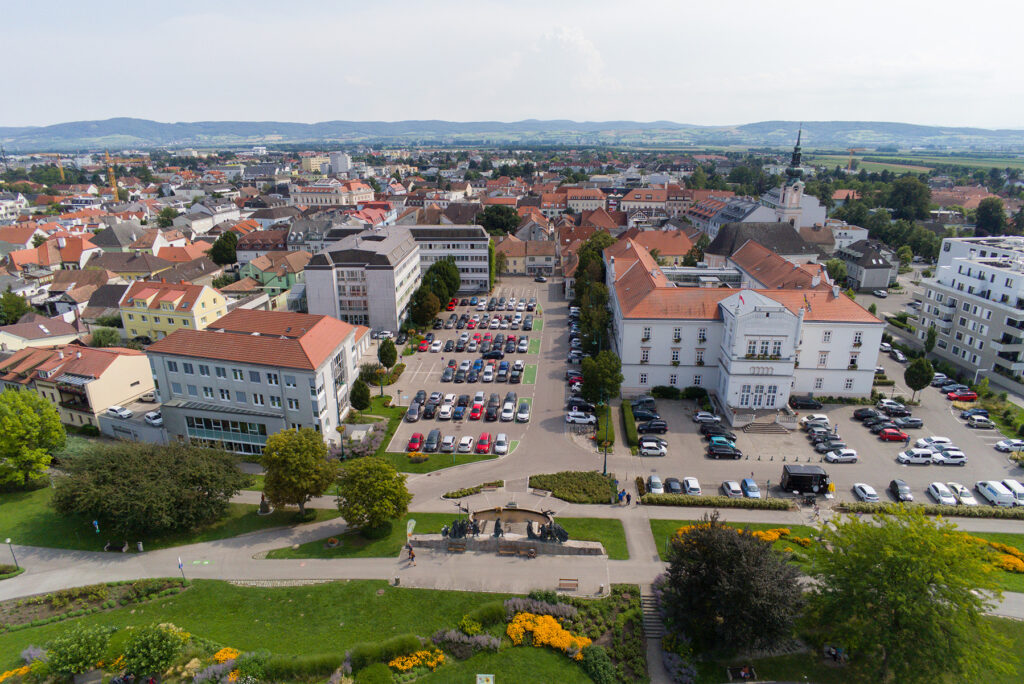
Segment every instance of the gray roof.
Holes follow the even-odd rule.
[[[170,267],[173,263],[147,253],[121,252],[109,252],[94,255],[86,264],[86,268],[102,268],[117,273],[150,273]]]
[[[275,207],[259,209],[252,213],[249,218],[258,220],[261,219],[283,219],[295,217],[301,215],[301,211],[298,207],[292,206],[275,206]]]
[[[418,225],[407,228],[415,240],[420,241],[443,239],[453,239],[486,242],[490,239],[484,228],[476,225],[466,226],[438,225]]]
[[[161,278],[165,278],[170,282],[174,282],[183,281],[190,282],[196,279],[221,271],[222,269],[206,256],[202,256],[191,261],[179,264],[168,270],[161,273]]]
[[[344,238],[326,247],[324,251],[314,256],[306,267],[312,269],[326,269],[338,266],[355,266],[385,268],[393,268],[418,247],[407,227],[391,227],[386,231],[364,230],[358,233]]]
[[[119,308],[120,301],[124,293],[128,289],[129,285],[125,284],[107,284],[101,286],[93,293],[88,301],[87,307]]]
[[[744,222],[742,223],[728,223],[721,226],[718,233],[704,252],[729,258],[750,239],[781,255],[819,255],[818,248],[805,241],[788,223],[774,222]]]
[[[95,234],[91,241],[98,247],[105,250],[123,248],[128,246],[140,237],[148,228],[134,221],[126,221],[109,226],[105,229]]]

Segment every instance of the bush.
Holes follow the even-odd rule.
[[[631,405],[627,402],[623,402],[622,409],[623,427],[627,444],[632,447],[637,447],[639,444],[638,435]]]
[[[992,506],[983,506],[971,507],[930,504],[901,503],[903,504],[887,503],[848,502],[840,504],[841,509],[850,513],[871,513],[880,512],[895,513],[900,506],[917,509],[928,515],[954,516],[976,518],[991,518],[1024,520],[1024,508],[1017,507],[1011,508],[1004,508]]]
[[[353,671],[357,672],[375,663],[385,663],[396,657],[412,653],[422,648],[422,643],[419,637],[411,634],[395,636],[380,642],[367,642],[356,644],[348,653]]]
[[[57,636],[48,646],[49,663],[52,671],[64,674],[78,674],[92,670],[105,653],[108,645],[111,632],[109,628],[98,626],[87,627],[80,625],[76,625]]]
[[[563,602],[559,594],[553,590],[533,590],[528,593],[527,598],[537,601],[547,602],[545,603],[555,604]]]
[[[271,681],[292,681],[322,678],[326,677],[342,666],[343,658],[336,654],[313,654],[311,655],[291,656],[275,655],[267,659],[263,666],[265,679]]]
[[[790,510],[792,506],[792,500],[779,498],[761,499],[733,498],[722,496],[697,496],[678,494],[647,494],[641,497],[641,502],[646,505],[677,506],[698,506],[724,508],[736,508],[774,510]]]
[[[480,605],[468,613],[467,617],[479,623],[484,627],[502,623],[506,621],[506,611],[504,602],[500,601],[492,601]]]
[[[516,598],[506,599],[504,603],[506,620],[511,620],[517,613],[530,613],[536,615],[549,615],[559,619],[574,619],[580,611],[574,606],[566,603],[545,601],[528,598]]]
[[[585,673],[597,684],[615,684],[619,681],[617,672],[607,652],[602,646],[591,644],[583,649],[580,664]]]
[[[650,395],[654,398],[659,399],[670,399],[675,400],[681,398],[680,391],[677,387],[671,386],[659,386],[651,387]]]
[[[459,659],[465,659],[481,651],[498,651],[501,643],[500,639],[489,634],[479,634],[470,637],[458,630],[439,630],[431,638],[435,645],[447,651]]]
[[[681,398],[683,399],[699,401],[703,403],[707,401],[709,396],[707,391],[705,388],[697,386],[689,386],[682,391]]]
[[[482,631],[482,624],[466,615],[459,621],[459,630],[467,636],[474,636],[478,634]]]
[[[635,479],[636,488],[637,488],[638,497],[642,497],[647,494],[645,479],[641,476],[637,476]]]
[[[131,629],[122,654],[125,670],[137,675],[158,675],[167,670],[182,649],[188,637],[175,628],[164,625],[152,624]]]
[[[266,679],[265,667],[270,655],[269,651],[262,650],[244,654],[238,657],[235,661],[235,668],[239,673],[239,679],[250,678],[254,681],[262,681]]]
[[[613,502],[616,495],[614,477],[601,475],[595,471],[563,471],[558,473],[534,475],[529,477],[529,487],[549,491],[555,497],[573,503],[598,503],[603,504]]]
[[[389,667],[384,663],[376,663],[356,673],[355,680],[356,684],[391,684],[394,680],[393,676]]]

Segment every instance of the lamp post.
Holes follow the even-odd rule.
[[[607,464],[608,442],[607,438],[610,419],[610,406],[606,401],[606,393],[602,388],[602,401],[606,403],[606,414],[605,433],[602,440],[603,444],[603,464],[602,475],[607,476]]]
[[[20,570],[20,567],[17,560],[16,556],[14,552],[11,538],[6,538],[5,543],[7,543],[13,558],[16,568]]]

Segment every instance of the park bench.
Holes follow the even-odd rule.
[[[575,578],[560,578],[558,582],[557,589],[559,591],[575,592],[578,591],[579,584],[579,580]]]
[[[499,544],[497,552],[499,556],[513,556],[517,555],[517,549],[515,545],[503,544]]]
[[[464,553],[466,550],[466,542],[462,541],[449,541],[447,547],[447,551],[450,553]]]

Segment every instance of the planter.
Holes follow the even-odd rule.
[[[338,547],[340,543],[337,538],[332,537],[328,539],[325,545],[328,548],[334,548]]]
[[[673,366],[678,367],[680,364],[680,362],[678,361],[673,361],[671,362]]]
[[[853,347],[858,348],[862,346],[862,343],[860,342],[855,342],[854,344],[853,342]]]
[[[672,342],[679,343],[681,342],[681,338],[679,337],[674,337]]]
[[[701,367],[705,365],[705,362],[701,360],[697,360],[699,361],[696,361],[696,365]]]

